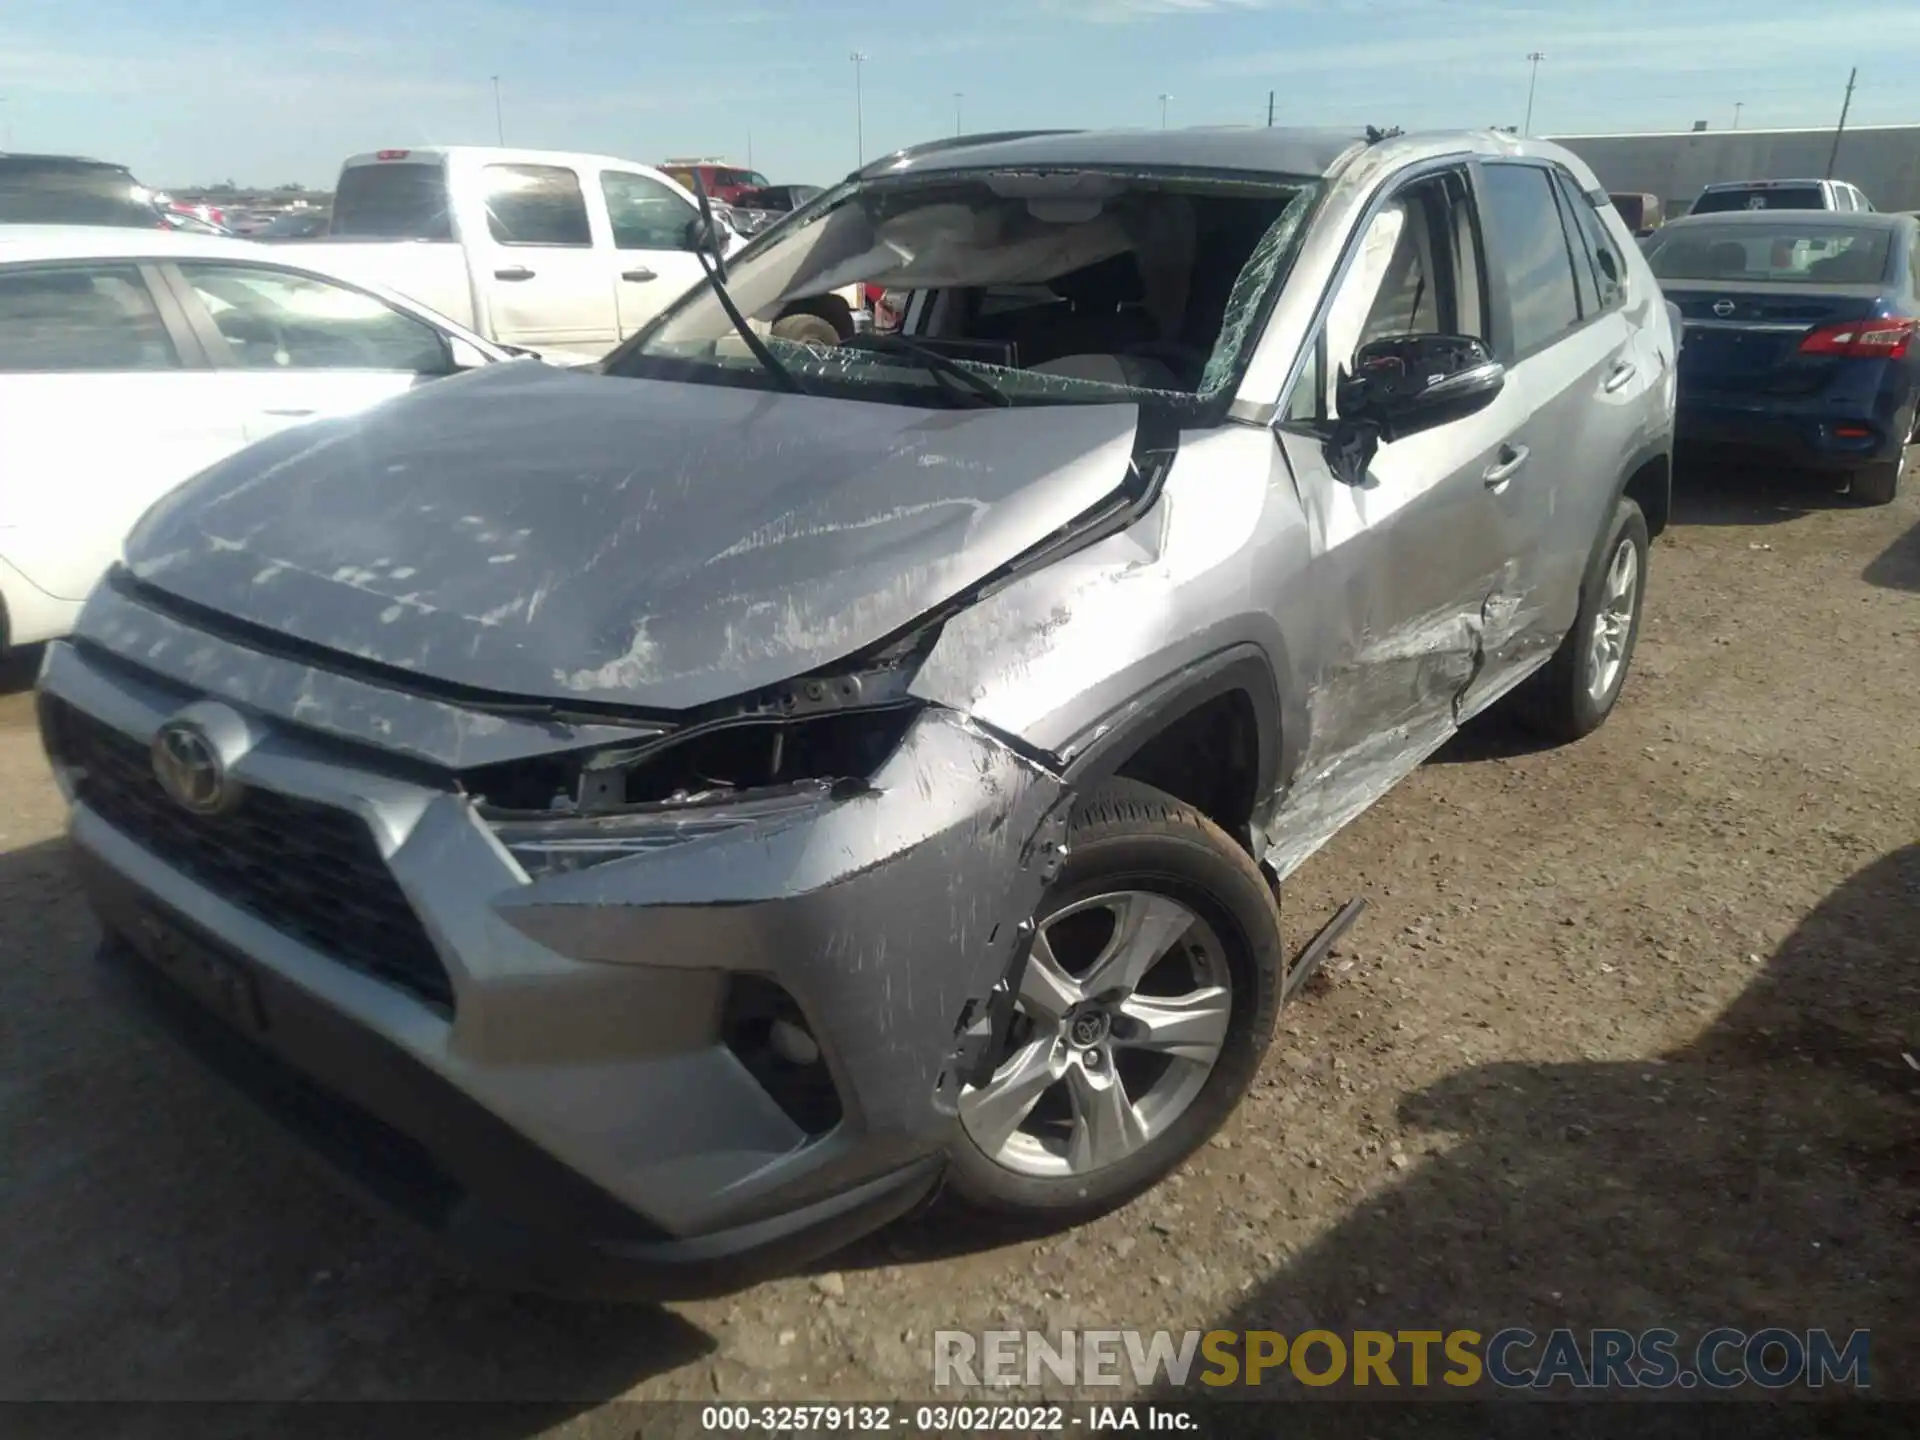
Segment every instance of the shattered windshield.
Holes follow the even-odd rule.
[[[814,214],[746,249],[728,263],[728,294],[780,366],[811,394],[921,406],[1131,402],[1192,414],[1232,386],[1289,265],[1318,184],[1312,180],[1158,177],[1080,169],[932,176],[851,182],[816,203]],[[709,287],[699,286],[606,360],[609,374],[763,388],[781,385],[740,335]],[[857,312],[865,296],[883,292],[903,324],[890,334],[855,328],[828,344],[818,324],[795,325],[792,316]]]

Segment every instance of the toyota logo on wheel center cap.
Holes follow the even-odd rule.
[[[225,808],[235,796],[235,789],[229,784],[225,762],[209,737],[194,722],[175,719],[164,724],[154,735],[150,750],[153,772],[163,790],[181,807],[200,814],[214,814]]]

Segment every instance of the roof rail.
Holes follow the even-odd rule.
[[[1044,136],[1083,133],[1077,129],[1057,128],[1043,128],[967,134],[924,142],[897,150],[851,172],[850,178],[869,174],[885,166],[931,154],[960,148],[1013,141]]]

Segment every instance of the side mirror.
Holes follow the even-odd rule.
[[[1471,415],[1491,402],[1504,387],[1505,371],[1482,340],[1465,336],[1413,336],[1370,341],[1356,352],[1351,371],[1341,370],[1336,388],[1336,406],[1341,419],[1376,426],[1383,444]]]
[[[724,256],[728,248],[728,240],[725,225],[717,216],[704,217],[696,216],[687,222],[683,239],[683,248],[697,254],[701,253],[717,257]]]
[[[1365,344],[1356,352],[1351,371],[1343,367],[1337,377],[1335,402],[1339,418],[1329,447],[1337,473],[1350,483],[1362,483],[1377,447],[1466,417],[1488,406],[1504,387],[1505,372],[1484,341],[1469,336],[1431,335],[1382,339]]]
[[[448,338],[451,368],[456,371],[463,371],[482,368],[491,363],[488,357],[476,347],[461,337],[453,336]]]

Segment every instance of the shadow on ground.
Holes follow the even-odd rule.
[[[29,646],[0,653],[0,696],[23,694],[33,689],[44,650],[39,646]]]
[[[1763,457],[1733,452],[1681,449],[1675,456],[1672,524],[1692,526],[1766,526],[1790,522],[1816,510],[1850,507],[1854,503],[1845,495],[1843,479],[1781,467]]]
[[[1920,1040],[1920,845],[1884,857],[1831,894],[1768,961],[1745,991],[1693,1045],[1657,1060],[1537,1065],[1503,1063],[1463,1070],[1408,1099],[1401,1118],[1432,1137],[1404,1182],[1371,1200],[1216,1322],[1225,1329],[1438,1330],[1673,1328],[1688,1342],[1712,1327],[1871,1330],[1872,1391],[1878,1399],[1920,1400],[1920,1322],[1911,1300],[1920,1290],[1920,1077],[1904,1058]],[[1766,1416],[1797,1417],[1827,1433],[1914,1434],[1908,1414],[1744,1407],[1720,1415],[1720,1433],[1772,1433]],[[1455,1418],[1478,1436],[1536,1433],[1541,1411],[1507,1405],[1454,1407]],[[1401,1433],[1395,1420],[1434,1420],[1362,1404],[1328,1410],[1327,1433]],[[1237,1432],[1264,1433],[1252,1414],[1223,1406],[1215,1419]],[[1314,1394],[1283,1373],[1259,1393],[1297,1400]],[[1699,1407],[1682,1407],[1685,1433],[1701,1434]]]
[[[1911,592],[1920,592],[1920,523],[1908,530],[1866,568],[1861,577],[1869,584],[1882,588]]]
[[[93,968],[93,924],[76,903],[64,843],[45,843],[0,855],[0,1125],[0,1231],[13,1238],[5,1268],[9,1300],[0,1321],[0,1399],[177,1400],[490,1400],[514,1403],[511,1411],[462,1406],[409,1411],[409,1434],[536,1435],[660,1372],[699,1360],[714,1348],[707,1335],[660,1308],[567,1304],[504,1295],[464,1283],[427,1261],[407,1233],[341,1198],[263,1121],[161,1038],[111,1004]],[[258,1410],[194,1411],[201,1433],[223,1433],[223,1413],[244,1433],[267,1433]]]

